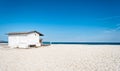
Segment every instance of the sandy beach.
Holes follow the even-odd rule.
[[[71,45],[63,45],[61,44],[57,45],[53,45],[45,47],[38,48],[24,49],[15,49],[7,48],[6,44],[0,44],[0,71],[120,71],[120,45]]]

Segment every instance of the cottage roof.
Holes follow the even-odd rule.
[[[37,33],[41,36],[45,36],[43,34],[37,31],[32,31],[28,32],[13,32],[6,34],[9,35],[15,35],[28,34],[33,33]]]

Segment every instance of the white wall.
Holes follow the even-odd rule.
[[[28,45],[33,45],[40,46],[41,44],[39,42],[39,38],[40,40],[39,34],[35,33],[29,33],[31,34],[28,34],[24,35],[26,34],[18,35],[9,35],[8,38],[8,45],[12,48],[16,47],[23,48],[28,48]]]
[[[40,46],[41,44],[39,42],[40,38],[39,34],[35,33],[32,33],[27,36],[28,40],[27,44],[34,44],[32,45],[36,44],[36,46]]]

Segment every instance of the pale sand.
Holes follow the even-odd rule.
[[[120,45],[53,45],[49,46],[40,48],[22,49],[16,49],[4,48],[0,48],[0,71],[120,71]],[[1,47],[3,47],[3,45],[0,46]],[[5,48],[5,45],[4,46]]]

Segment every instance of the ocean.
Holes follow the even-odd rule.
[[[78,44],[91,45],[120,45],[120,42],[43,42],[43,44]],[[2,42],[0,42],[1,43],[9,43],[6,41]]]
[[[79,44],[92,45],[120,45],[120,42],[43,42],[43,44]]]

